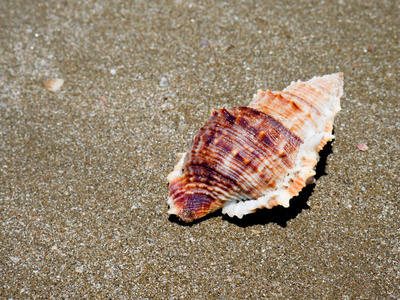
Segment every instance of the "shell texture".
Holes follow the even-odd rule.
[[[169,213],[177,215],[186,222],[191,222],[221,208],[223,213],[240,218],[261,208],[271,208],[276,205],[289,206],[289,200],[298,194],[305,185],[313,181],[314,169],[319,159],[318,152],[332,139],[333,119],[340,109],[340,99],[343,93],[343,73],[337,73],[320,77],[315,77],[306,82],[293,82],[284,91],[275,92],[259,90],[248,107],[224,108],[212,111],[210,120],[201,128],[194,138],[187,153],[183,154],[172,172],[168,175],[169,187]]]
[[[55,92],[59,90],[62,86],[64,84],[64,80],[59,78],[54,78],[44,81],[44,85],[47,90],[51,92]]]

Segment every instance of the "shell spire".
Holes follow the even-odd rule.
[[[340,99],[343,93],[343,73],[337,73],[315,78],[305,82],[294,82],[282,91],[258,91],[253,100],[247,107],[213,110],[210,118],[195,136],[188,151],[184,153],[172,172],[167,177],[170,184],[168,204],[170,205],[169,213],[177,215],[186,222],[191,222],[221,208],[223,213],[240,218],[261,208],[271,208],[276,205],[289,206],[289,200],[298,194],[315,174],[314,169],[319,159],[318,152],[334,137],[332,133],[334,116],[340,111]]]

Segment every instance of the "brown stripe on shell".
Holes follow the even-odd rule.
[[[278,122],[272,118],[262,113],[246,107],[239,107],[228,110],[226,109],[221,109],[217,118],[214,117],[202,127],[194,139],[189,153],[185,165],[196,164],[200,163],[214,169],[224,176],[235,182],[252,197],[258,197],[262,195],[261,191],[265,188],[274,187],[276,182],[287,169],[288,159],[284,161],[277,160],[272,162],[267,159],[274,157],[282,151],[293,151],[291,144],[295,145],[299,145],[300,141],[289,131]],[[203,145],[200,141],[204,135],[209,139],[211,134],[214,143],[207,145]],[[270,167],[260,171],[260,166],[266,165],[263,161],[268,162]],[[259,138],[259,132],[265,132],[265,137]],[[285,150],[286,140],[290,143]],[[288,153],[288,157],[294,157],[292,153]]]
[[[313,87],[310,83],[306,82],[297,81],[284,90],[284,92],[287,92],[304,100],[307,102],[317,110],[321,112],[324,108],[330,101],[329,97],[329,93],[324,93],[322,89]]]
[[[313,105],[308,101],[305,99],[295,95],[287,91],[282,91],[281,94],[283,97],[291,102],[297,103],[296,104],[296,106],[303,110],[311,110],[314,114],[319,115],[322,113]],[[303,107],[306,106],[307,106],[307,108]]]
[[[205,211],[207,205],[213,205],[211,198],[217,201],[234,198],[238,199],[253,199],[263,196],[267,190],[273,189],[292,166],[298,149],[302,141],[295,135],[273,118],[263,113],[248,107],[237,107],[230,109],[222,109],[218,111],[213,111],[210,119],[199,131],[193,140],[184,164],[183,173],[179,179],[171,183],[170,194],[174,199],[176,205],[184,207],[191,195],[203,193],[207,196],[202,198],[200,213]],[[187,215],[192,215],[197,212],[186,212]]]

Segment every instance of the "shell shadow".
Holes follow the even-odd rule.
[[[174,215],[170,215],[168,219],[169,221],[177,224],[182,226],[191,227],[194,225],[195,225],[209,219],[220,216],[224,216],[223,215],[220,208],[219,210],[218,210],[199,219],[193,221],[189,223],[185,223],[187,222],[181,220],[178,216]]]
[[[303,211],[310,208],[307,203],[315,187],[315,184],[309,184],[295,197],[290,200],[290,205],[287,209],[282,206],[277,206],[270,209],[261,209],[252,214],[246,215],[241,219],[234,217],[232,218],[226,215],[223,215],[223,219],[242,228],[255,225],[264,225],[270,223],[275,223],[282,227],[286,227],[289,220],[293,219]],[[314,177],[316,181],[321,177],[328,174],[325,171],[327,158],[332,152],[332,140],[319,152],[320,155],[320,159],[315,168],[316,174]]]
[[[227,215],[222,214],[221,209],[204,217],[189,223],[184,222],[178,217],[174,215],[169,215],[169,221],[178,224],[178,225],[191,227],[196,224],[212,218],[222,216],[222,219],[243,228],[256,225],[264,225],[270,223],[275,223],[282,227],[286,227],[289,220],[293,219],[303,211],[310,208],[307,203],[315,187],[315,184],[310,184],[303,188],[299,195],[290,200],[290,205],[287,209],[282,206],[277,206],[270,209],[261,209],[252,214],[246,215],[241,219],[234,217],[232,218]],[[325,170],[327,158],[332,152],[332,140],[319,152],[320,156],[320,159],[315,168],[316,174],[314,177],[316,181],[321,177],[327,174]]]

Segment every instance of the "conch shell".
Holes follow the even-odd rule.
[[[306,82],[296,81],[281,92],[264,91],[259,90],[248,107],[224,108],[212,111],[210,120],[196,134],[187,153],[183,155],[173,171],[168,175],[169,187],[169,213],[179,216],[183,221],[191,222],[221,208],[223,213],[240,218],[261,208],[271,208],[276,205],[289,206],[289,200],[298,194],[307,183],[311,182],[315,173],[314,169],[319,159],[318,152],[334,137],[332,133],[334,116],[340,111],[340,99],[343,93],[343,73],[338,73],[314,78]]]

